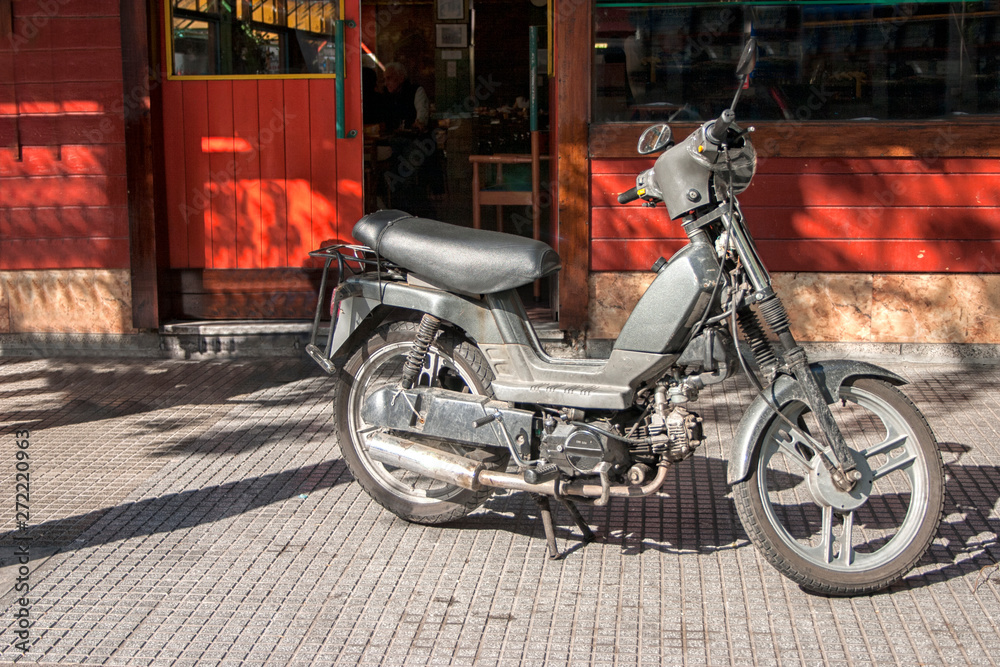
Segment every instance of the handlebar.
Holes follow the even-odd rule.
[[[630,202],[634,201],[640,198],[640,195],[638,193],[638,185],[618,195],[617,200],[619,204],[626,204]]]
[[[735,120],[735,113],[730,109],[725,109],[720,115],[718,119],[714,122],[708,134],[708,138],[717,145],[722,143],[729,128]]]

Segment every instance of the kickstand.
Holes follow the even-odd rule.
[[[559,551],[556,541],[552,508],[548,496],[532,494],[539,507],[548,546],[549,558],[553,560],[559,559],[566,554]],[[595,538],[594,534],[584,520],[576,505],[565,498],[559,498],[570,513],[575,523],[583,534],[582,543],[592,542]]]

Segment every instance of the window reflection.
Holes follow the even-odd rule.
[[[735,83],[733,74],[745,36],[752,31],[760,43],[759,63],[750,86],[740,103],[740,118],[758,120],[928,119],[968,114],[996,114],[1000,108],[1000,0],[986,2],[847,4],[795,2],[767,5],[736,3],[642,3],[598,2],[595,17],[593,114],[596,122],[675,118],[691,120],[712,118],[731,100]]]
[[[171,0],[171,14],[174,74],[191,76],[236,75],[333,74],[335,69],[334,23],[336,19],[336,3],[332,0],[190,0]]]

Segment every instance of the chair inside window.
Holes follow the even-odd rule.
[[[541,230],[541,185],[542,161],[549,159],[549,154],[543,154],[544,137],[542,132],[534,131],[531,135],[531,154],[521,154],[469,155],[473,168],[473,227],[481,229],[481,206],[496,206],[496,229],[503,232],[503,206],[518,206],[531,207],[532,225],[532,237],[540,240]],[[505,176],[504,169],[505,165],[530,165],[530,181],[526,182],[522,179],[510,177],[510,169]],[[483,183],[482,179],[484,175],[480,165],[487,165],[495,167],[495,176],[492,183]]]

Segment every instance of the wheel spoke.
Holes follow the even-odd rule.
[[[887,452],[902,446],[906,443],[908,436],[904,434],[894,437],[890,437],[885,441],[864,450],[861,454],[867,459],[873,456]]]
[[[795,446],[800,443],[806,444],[802,439],[798,438],[793,434],[783,431],[776,437],[774,441],[779,447],[783,454],[805,471],[809,472],[813,470],[815,464],[810,462]],[[785,440],[779,436],[785,436],[789,439]]]
[[[844,515],[843,522],[843,529],[840,541],[840,550],[837,559],[837,564],[843,566],[850,566],[854,560],[853,539],[853,525],[854,511]]]
[[[822,538],[821,547],[823,562],[830,563],[833,558],[833,545],[834,541],[833,528],[833,512],[832,507],[824,506],[822,512]]]
[[[895,471],[910,467],[916,460],[916,455],[911,453],[907,456],[898,457],[889,461],[884,465],[877,469],[873,473],[873,480],[877,480],[882,478]]]

